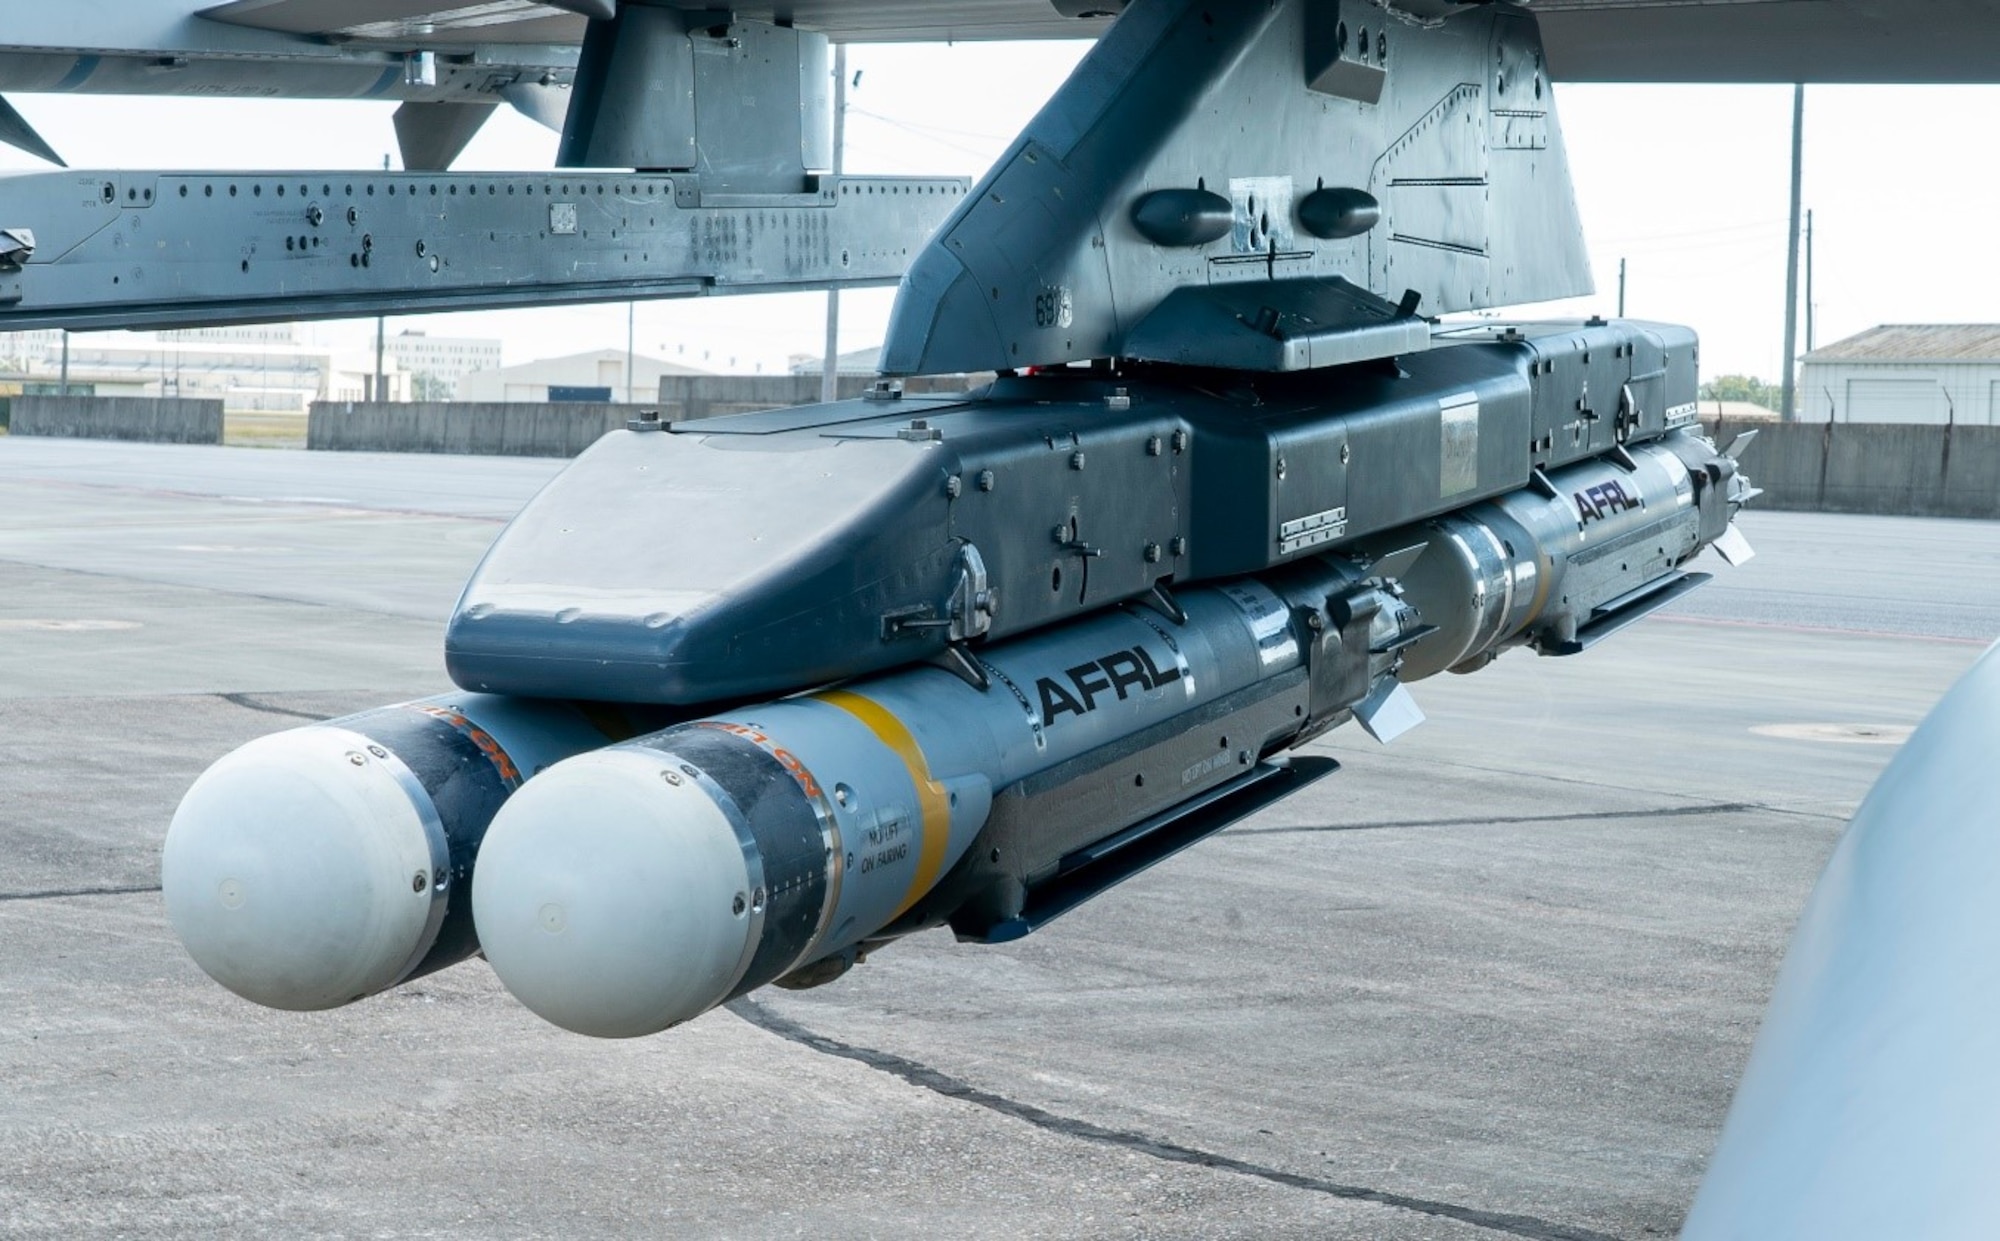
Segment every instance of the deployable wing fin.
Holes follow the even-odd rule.
[[[498,105],[490,102],[448,102],[408,101],[399,106],[393,118],[404,169],[416,171],[442,171],[448,168],[469,143]]]
[[[0,98],[0,141],[62,167],[67,167],[67,163],[59,155],[10,104]]]

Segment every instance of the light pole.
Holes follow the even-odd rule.
[[[826,325],[820,401],[831,402],[838,398],[839,289],[833,288],[827,291]],[[834,100],[832,162],[832,172],[836,177],[842,172],[844,161],[844,139],[847,87],[846,44],[836,44],[834,51]]]
[[[1802,145],[1804,85],[1795,83],[1791,148],[1791,178],[1787,265],[1786,304],[1781,392],[1781,419],[1788,422],[1795,420],[1795,359],[1796,354],[1802,183]]]
[[[377,334],[372,399],[378,403],[386,400],[384,384],[385,320],[385,316],[377,315]],[[383,171],[389,171],[391,164],[391,157],[385,153],[382,160]]]

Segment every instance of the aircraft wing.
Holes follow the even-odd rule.
[[[1525,7],[1539,16],[1552,75],[1558,81],[1632,82],[2000,83],[2000,0],[1529,0]],[[613,0],[233,0],[201,11],[206,18],[300,35],[411,46],[481,43],[579,43],[586,14],[607,15]],[[844,42],[979,40],[1096,37],[1126,0],[746,0],[731,7],[741,18],[789,21]],[[1428,21],[1463,6],[1447,0],[1394,0],[1395,20]],[[694,11],[714,6],[683,0],[678,6]]]
[[[486,0],[235,0],[203,10],[202,17],[302,35],[395,42],[401,45],[530,42],[579,43],[583,36],[584,14],[606,15],[615,0]],[[1124,6],[1122,0],[782,0],[728,5],[739,18],[765,21],[786,20],[844,42],[916,42],[1095,37],[1109,24],[1106,15]],[[691,11],[714,10],[715,4],[683,2],[676,6]]]
[[[2000,4],[1993,0],[1535,0],[1526,7],[1538,15],[1552,76],[1559,81],[1621,82],[2000,83]]]

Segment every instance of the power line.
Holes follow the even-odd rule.
[[[1010,141],[1015,135],[966,130],[895,118],[850,104],[850,112],[900,127],[999,143]]]
[[[1606,234],[1596,239],[1609,244],[1631,244],[1661,241],[1713,237],[1727,234],[1783,230],[1788,223],[1782,216],[1699,229],[1662,233],[1632,234],[1626,235]]]
[[[948,148],[984,161],[990,161],[995,153],[990,149],[980,149],[931,133],[905,122],[877,114],[866,113],[861,109],[850,106],[849,111],[853,114],[866,115],[881,123],[902,131],[914,137]],[[865,143],[855,144],[850,136],[848,145],[851,151],[857,144],[866,147]]]

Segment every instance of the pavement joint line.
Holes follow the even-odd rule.
[[[752,1026],[813,1051],[859,1063],[945,1097],[978,1106],[1052,1133],[1164,1160],[1238,1174],[1291,1188],[1454,1221],[1487,1231],[1539,1241],[1621,1241],[1614,1236],[1523,1215],[1490,1211],[1397,1193],[1329,1181],[1082,1120],[1063,1116],[978,1088],[921,1063],[890,1053],[846,1043],[814,1032],[742,996],[725,1007]]]
[[[1376,756],[1390,762],[1406,761],[1430,769],[1449,767],[1488,774],[1525,777],[1544,782],[1624,792],[1634,791],[1625,785],[1542,772],[1526,772],[1511,768],[1495,768],[1468,762],[1431,756],[1404,759],[1400,756]],[[1745,803],[1752,808],[1775,814],[1845,823],[1851,818],[1853,811],[1838,814],[1785,807],[1764,803]],[[1326,742],[1314,742],[1311,750],[1340,758],[1340,751]]]
[[[470,520],[488,524],[505,524],[511,517],[477,514],[463,514],[434,510],[373,506],[361,501],[317,500],[293,497],[272,498],[208,492],[133,486],[128,484],[99,483],[30,476],[9,482],[81,491],[104,491],[155,498],[259,506],[277,512],[288,508],[328,515],[353,516],[427,517]]]
[[[1854,628],[1850,627],[1805,625],[1663,612],[1657,619],[1667,623],[1753,629],[1832,636],[1919,641],[1985,647],[1992,644],[1992,639]]]
[[[86,569],[0,555],[0,565],[8,565],[48,572],[180,590],[332,611],[338,611],[386,619],[424,622],[426,618],[340,601],[317,600],[237,590],[104,570]]]
[[[0,893],[0,902],[22,902],[74,897],[120,896],[158,893],[162,891],[161,884],[138,886],[58,889],[13,893]]]
[[[322,722],[335,717],[309,712],[299,711],[259,702],[249,694],[239,693],[218,693],[213,696],[226,703],[252,711],[289,717],[316,722]]]
[[[1630,810],[1493,817],[1479,816],[1425,820],[1400,820],[1371,822],[1292,825],[1239,829],[1222,836],[1253,836],[1436,827],[1491,826],[1635,819],[1690,817],[1709,814],[1731,814],[1770,810],[1755,803],[1738,802],[1660,807]]]

